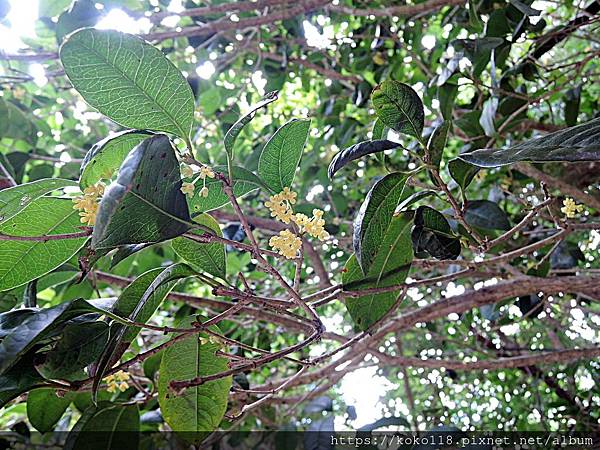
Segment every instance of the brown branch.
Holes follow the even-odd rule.
[[[86,227],[83,231],[75,233],[57,234],[53,235],[33,236],[18,236],[8,235],[0,233],[0,241],[33,241],[44,242],[56,240],[71,239],[86,237],[91,236],[93,229]]]
[[[327,7],[330,11],[342,13],[347,15],[368,17],[369,16],[385,17],[400,16],[408,16],[430,12],[446,6],[465,6],[465,0],[429,0],[422,3],[413,5],[392,6],[377,8],[354,8],[343,5],[331,5]]]
[[[572,197],[585,205],[594,209],[600,212],[600,199],[582,191],[574,186],[559,179],[547,174],[527,163],[518,163],[513,166],[517,170],[528,176],[546,184],[550,187],[561,191],[561,193]]]

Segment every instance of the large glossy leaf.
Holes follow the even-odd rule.
[[[113,311],[118,316],[127,318],[132,321],[144,323],[148,321],[165,298],[179,280],[197,274],[190,267],[184,264],[174,264],[164,269],[160,268],[151,270],[140,276],[125,289],[114,304]],[[140,331],[139,327],[129,327],[115,321],[111,325],[110,338],[98,360],[93,385],[94,396],[106,370],[119,360],[121,356]]]
[[[370,140],[361,142],[338,152],[332,159],[328,169],[328,175],[331,179],[335,173],[350,162],[367,155],[400,147],[400,144],[387,140]],[[382,123],[378,121],[377,123]]]
[[[101,402],[96,406],[91,406],[86,409],[67,437],[63,450],[92,450],[123,449],[137,449],[139,445],[139,436],[140,418],[137,404],[117,404],[109,402]]]
[[[258,166],[258,175],[272,191],[277,193],[282,191],[286,187],[290,187],[294,178],[295,173],[301,158],[304,147],[310,131],[310,119],[293,119],[277,130],[265,145],[260,155]]]
[[[412,214],[404,214],[393,217],[382,240],[380,248],[367,275],[363,275],[355,256],[351,256],[346,264],[342,279],[345,290],[359,291],[363,289],[394,286],[404,282],[409,271],[413,256],[411,237]],[[365,330],[384,316],[395,303],[398,296],[398,290],[383,293],[347,298],[345,304],[353,320],[361,330]]]
[[[237,138],[244,127],[247,124],[253,119],[257,111],[278,99],[277,92],[276,91],[266,94],[260,102],[252,106],[249,112],[238,119],[227,132],[224,138],[224,145],[227,152],[231,158],[233,157],[234,145]]]
[[[54,307],[41,309],[36,311],[20,323],[19,326],[12,328],[0,343],[0,374],[4,374],[9,369],[30,349],[38,342],[45,337],[48,332],[68,321],[83,314],[100,311],[99,309],[90,303],[82,299],[79,299],[68,302],[62,303]]]
[[[395,209],[403,198],[404,188],[408,175],[400,172],[387,175],[376,183],[368,193],[354,221],[353,245],[357,260],[364,274],[367,275],[375,258],[378,253],[391,222]]]
[[[397,81],[389,80],[381,83],[373,90],[372,97],[373,106],[380,120],[389,127],[398,132],[405,133],[417,137],[421,136],[424,124],[424,111],[422,102],[416,92],[408,85]]]
[[[0,191],[0,224],[6,221],[25,208],[33,201],[49,192],[69,186],[76,186],[76,183],[70,180],[55,178],[50,179],[42,179],[5,189]]]
[[[190,134],[194,118],[194,97],[190,86],[179,70],[173,65],[159,49],[132,35],[110,30],[82,29],[70,35],[61,46],[60,57],[66,73],[75,88],[89,104],[114,121],[126,127],[138,129],[148,129],[173,133],[187,140]]]
[[[201,376],[206,376],[228,370],[228,358],[216,355],[216,351],[220,349],[220,345],[207,341],[207,336],[200,342],[201,337],[197,334],[192,334],[165,349],[161,362],[158,382],[159,402],[164,419],[175,432],[185,432],[184,438],[190,441],[199,441],[218,427],[226,411],[229,392],[233,381],[230,376],[185,389],[182,393],[175,394],[168,388],[171,381],[182,381]],[[183,320],[180,326],[189,326],[197,317],[191,317]]]
[[[58,239],[45,241],[25,240],[0,240],[0,291],[10,289],[24,284],[53,270],[71,258],[86,242],[87,237],[71,239]],[[39,236],[76,233],[82,231],[77,227],[81,225],[78,214],[70,200],[54,197],[40,197],[32,202],[18,214],[0,224],[0,234],[15,236]]]
[[[72,398],[71,392],[65,395],[57,396],[56,389],[36,389],[30,392],[27,397],[27,417],[34,428],[39,432],[44,433],[52,430],[54,426],[62,416],[71,402]]]
[[[145,139],[149,137],[150,133],[148,132],[127,130],[108,137],[96,143],[87,153],[82,164],[79,182],[82,189],[96,183],[102,179],[109,178],[121,165],[123,161],[132,149]]]
[[[229,199],[223,189],[222,182],[216,179],[207,179],[206,186],[208,189],[208,197],[202,197],[196,192],[193,197],[187,199],[188,205],[193,214],[210,211],[221,207],[229,203]],[[242,167],[237,166],[233,166],[232,171],[234,179],[233,188],[233,192],[238,199],[262,187],[269,191],[269,189],[258,177],[248,170]],[[213,171],[227,174],[227,168],[224,166],[216,166]],[[197,191],[202,188],[202,183],[198,183],[197,187]]]
[[[494,202],[486,200],[470,200],[466,205],[464,218],[469,225],[480,228],[495,230],[509,230],[511,226],[506,213]]]
[[[459,255],[461,250],[460,239],[453,234],[448,222],[442,214],[435,210],[427,206],[420,206],[416,212],[414,222],[415,226],[411,234],[415,255],[422,257],[431,256],[438,259],[456,259]]]
[[[132,244],[160,242],[177,236],[185,232],[190,227],[186,224],[190,219],[185,195],[180,191],[181,185],[179,166],[174,149],[166,135],[155,135],[142,142],[131,151],[121,166],[118,177],[107,189],[101,201],[92,237],[92,248],[96,250]]]
[[[109,328],[107,322],[98,321],[94,322],[73,323],[66,326],[60,336],[54,348],[44,354],[43,363],[37,366],[38,371],[48,378],[72,380],[81,374],[81,370],[98,358],[105,347],[109,336]]]
[[[37,140],[37,129],[35,126],[23,112],[19,107],[12,103],[0,98],[0,139],[7,138],[21,140],[34,144]]]
[[[522,161],[540,162],[555,161],[575,162],[580,161],[595,161],[600,160],[600,117],[586,123],[545,135],[545,136],[522,143],[507,149],[481,149],[461,154],[459,158],[471,164],[481,167],[494,167],[506,165]]]
[[[213,243],[200,243],[184,237],[180,237],[172,240],[172,246],[176,253],[188,263],[197,271],[202,272],[206,272],[210,274],[224,279],[226,275],[226,264],[225,245],[217,242]],[[194,222],[213,231],[217,236],[222,237],[222,233],[218,222],[208,214],[202,214],[194,218]],[[207,229],[200,229],[191,232],[200,235],[207,233]]]

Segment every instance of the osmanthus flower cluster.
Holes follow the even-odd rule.
[[[200,197],[207,197],[209,192],[206,183],[206,178],[215,178],[215,173],[209,166],[203,166],[199,168],[195,165],[182,164],[181,169],[181,174],[184,179],[192,179],[197,172],[198,176],[190,182],[183,181],[180,191],[189,197],[193,197],[195,189],[195,185],[199,180],[203,180],[203,186],[199,193]]]
[[[83,223],[89,226],[93,226],[96,220],[100,199],[104,193],[105,189],[105,185],[101,182],[94,185],[86,187],[83,192],[83,195],[73,199],[74,204],[73,209],[79,210],[80,220]]]
[[[298,235],[288,229],[281,231],[278,236],[274,236],[269,240],[269,245],[276,250],[283,256],[288,259],[295,259],[302,245],[301,236],[306,233],[313,237],[322,241],[326,240],[329,236],[328,232],[324,229],[325,221],[323,218],[323,211],[318,209],[313,209],[313,217],[309,218],[307,215],[300,213],[294,213],[292,205],[296,204],[297,193],[293,192],[286,186],[283,191],[270,197],[269,201],[265,202],[265,206],[269,208],[271,212],[271,216],[286,224],[295,223]]]
[[[129,388],[129,384],[126,382],[130,380],[130,375],[122,370],[120,370],[114,374],[107,376],[104,380],[107,384],[107,392],[114,393],[118,391],[123,392]]]
[[[560,211],[568,218],[575,218],[577,214],[583,212],[584,206],[576,203],[572,198],[567,197],[563,201],[563,206]]]

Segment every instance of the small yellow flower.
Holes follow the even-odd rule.
[[[288,230],[282,230],[278,236],[274,236],[270,239],[269,244],[271,247],[278,251],[278,253],[288,259],[292,259],[296,258],[298,252],[302,246],[302,242],[300,238]]]
[[[21,99],[25,96],[26,90],[20,87],[17,87],[13,89],[12,94],[15,99]]]
[[[208,197],[209,192],[208,187],[204,186],[203,186],[199,193],[200,196],[205,198]]]
[[[194,174],[194,169],[189,165],[185,164],[181,166],[181,173],[182,177],[187,178],[191,178]]]
[[[103,195],[105,190],[105,185],[102,183],[97,183],[97,184],[90,186],[86,187],[84,190],[84,195],[91,197],[98,197]]]
[[[210,167],[206,166],[202,166],[200,169],[200,178],[202,179],[206,179],[206,177],[213,178],[215,178],[215,174],[213,170]]]
[[[183,182],[182,185],[181,189],[180,187],[181,192],[185,194],[186,195],[190,196],[190,197],[194,195],[194,184],[192,183],[187,182]]]
[[[307,225],[309,221],[308,215],[307,217],[306,215],[301,213],[296,213],[292,220],[301,228]]]
[[[572,198],[568,197],[563,200],[563,206],[560,211],[568,218],[575,218],[577,214],[583,212],[584,208],[583,205],[576,204],[576,202]]]
[[[83,196],[81,197],[77,197],[73,199],[73,203],[74,203],[73,209],[80,210],[84,210],[91,209],[96,202],[94,198],[87,196]]]
[[[287,200],[292,205],[296,203],[297,193],[291,191],[288,187],[284,187],[284,190],[279,194],[283,200]]]
[[[126,372],[121,370],[113,374],[108,376],[103,379],[107,384],[107,391],[111,393],[116,393],[118,389],[118,391],[123,392],[129,388],[128,380],[130,380],[130,375]]]

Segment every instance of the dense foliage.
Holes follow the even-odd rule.
[[[600,81],[599,1],[533,2],[526,0],[428,0],[414,4],[321,0],[187,3],[119,0],[40,1],[35,38],[24,38],[23,49],[0,53],[0,430],[14,430],[17,441],[65,439],[48,431],[167,430],[191,432],[180,437],[191,442],[216,440],[213,430],[427,430],[431,429],[600,431],[600,392],[599,237]],[[119,448],[152,448],[134,434],[110,433],[100,435]],[[361,382],[385,385],[381,398],[366,399]],[[67,449],[89,446],[84,433],[67,433]],[[0,0],[2,23],[10,27],[10,3]],[[376,403],[374,418],[360,410],[364,401]],[[304,442],[305,448],[323,448],[323,442]],[[363,374],[358,383],[345,382],[353,374]]]

